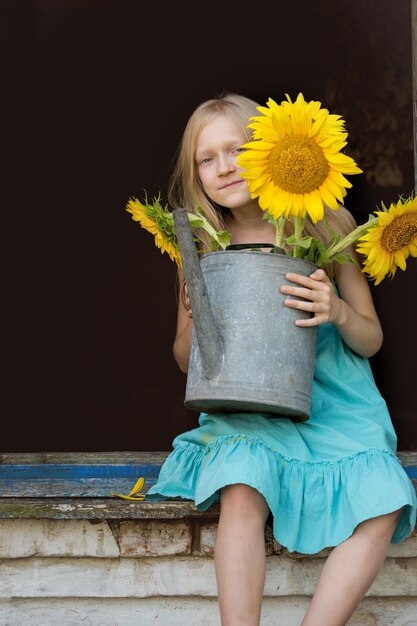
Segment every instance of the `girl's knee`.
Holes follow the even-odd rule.
[[[260,514],[262,518],[266,521],[269,512],[269,508],[264,498],[256,489],[244,484],[233,484],[223,488],[221,492],[221,512],[229,512],[241,516],[253,515],[253,513]]]
[[[366,520],[357,526],[354,534],[360,534],[372,541],[381,541],[385,540],[389,542],[391,539],[403,510],[402,508],[390,513]]]

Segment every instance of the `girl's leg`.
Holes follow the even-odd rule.
[[[234,484],[221,489],[220,516],[217,531],[215,549],[215,569],[222,626],[259,626],[266,567],[265,550],[265,525],[269,511],[266,501],[258,491],[244,484]]]
[[[367,520],[358,526],[351,537],[332,550],[321,573],[316,591],[301,626],[344,626],[348,621],[374,580],[382,565],[401,511],[401,510],[392,513]]]

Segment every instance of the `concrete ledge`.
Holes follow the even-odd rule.
[[[0,623],[16,626],[44,626],[49,623],[70,626],[155,626],[219,626],[217,599],[211,598],[179,597],[161,598],[139,598],[108,598],[104,599],[84,598],[13,599],[9,601],[0,600]],[[367,597],[362,601],[361,605],[349,622],[349,626],[417,626],[417,598],[371,598]],[[264,598],[262,614],[262,626],[295,626],[300,625],[311,599],[303,595],[295,598]]]
[[[183,596],[216,597],[217,593],[213,559],[206,557],[179,557],[102,559],[84,558],[32,558],[3,560],[0,574],[0,598],[24,598],[57,597],[134,598]],[[267,572],[264,597],[312,596],[325,560],[317,558],[292,559],[285,555],[274,555],[267,558]],[[417,598],[417,559],[387,559],[367,595],[375,597],[408,597]]]

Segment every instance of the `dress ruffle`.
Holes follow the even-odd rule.
[[[169,498],[182,498],[194,501],[198,509],[205,510],[218,500],[220,491],[226,485],[244,483],[256,489],[265,497],[273,516],[274,534],[278,542],[291,551],[309,554],[337,545],[348,538],[361,521],[404,508],[392,540],[395,544],[406,539],[415,526],[417,501],[415,488],[396,456],[397,438],[386,403],[375,383],[369,361],[350,350],[332,324],[323,324],[318,327],[316,360],[309,420],[299,423],[262,413],[200,413],[198,427],[180,435],[173,441],[173,450],[162,467],[157,483],[149,489],[146,499]]]
[[[360,522],[404,507],[391,543],[399,543],[405,540],[412,531],[416,522],[414,488],[396,456],[390,451],[370,449],[336,460],[311,462],[286,457],[270,448],[257,438],[243,434],[219,436],[206,447],[187,442],[179,443],[163,465],[156,485],[149,490],[146,499],[177,498],[192,500],[202,512],[218,501],[221,488],[227,485],[239,483],[248,485],[263,494],[273,516],[273,532],[277,541],[291,552],[295,551],[305,554],[314,554],[327,547],[334,547],[349,537]]]

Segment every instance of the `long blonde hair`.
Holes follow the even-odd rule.
[[[225,221],[228,211],[214,204],[205,193],[200,182],[195,162],[195,154],[198,138],[202,129],[216,117],[221,116],[227,118],[243,135],[246,141],[250,141],[252,135],[247,126],[249,118],[258,114],[257,107],[258,103],[246,97],[231,93],[225,93],[213,99],[208,100],[200,104],[194,111],[188,121],[180,144],[179,151],[175,166],[169,182],[168,193],[168,200],[171,208],[186,208],[193,212],[196,206],[200,207],[211,224],[216,230],[222,230],[226,228]],[[201,252],[209,251],[209,243],[208,236],[205,230],[197,233],[201,243]]]
[[[198,138],[202,129],[217,116],[222,116],[228,119],[243,135],[246,141],[252,141],[252,131],[247,128],[249,118],[259,115],[259,103],[244,96],[228,92],[203,102],[194,110],[187,123],[182,137],[176,162],[168,186],[168,200],[172,209],[185,208],[193,212],[198,205],[210,223],[217,230],[227,229],[228,210],[213,203],[205,193],[200,182],[195,162],[195,154]],[[332,229],[344,236],[356,227],[356,223],[349,211],[342,206],[336,211],[325,206],[325,217]],[[305,234],[320,238],[326,245],[331,236],[323,220],[314,225],[307,216],[304,230]],[[210,248],[208,234],[203,230],[197,234],[200,241],[200,252],[208,252]],[[291,235],[292,225],[289,219],[285,229],[285,235]],[[335,269],[331,266],[325,269],[331,277]],[[354,250],[348,251],[355,256]]]

